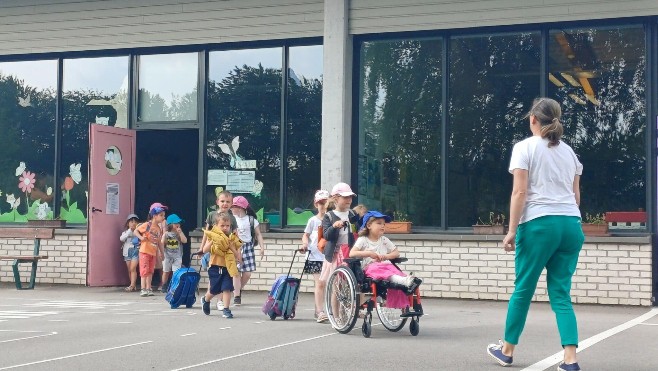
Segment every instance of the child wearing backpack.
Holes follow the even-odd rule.
[[[152,281],[156,263],[156,259],[158,255],[163,256],[161,237],[162,237],[162,230],[161,226],[165,219],[165,207],[160,204],[158,207],[155,203],[150,209],[149,214],[150,220],[140,225],[135,229],[134,233],[140,242],[139,259],[141,282],[141,290],[140,297],[153,296]]]
[[[325,284],[319,280],[324,258],[323,253],[318,249],[319,229],[322,224],[322,220],[326,212],[326,205],[329,198],[329,192],[325,190],[319,190],[315,193],[314,200],[314,205],[318,211],[317,215],[310,218],[306,225],[302,239],[302,251],[309,251],[309,256],[306,262],[303,273],[313,274],[315,285],[315,291],[314,295],[315,303],[315,310],[316,322],[321,323],[327,321],[328,317],[324,312],[324,294]]]
[[[139,251],[139,243],[137,246],[133,242],[134,232],[140,220],[136,214],[129,214],[126,220],[124,231],[119,238],[122,244],[123,257],[127,267],[130,282],[130,286],[123,289],[127,292],[132,292],[136,291],[137,270]]]
[[[337,266],[341,264],[344,258],[348,257],[350,248],[354,243],[355,224],[358,222],[358,216],[350,207],[353,196],[357,195],[351,191],[351,187],[347,184],[342,182],[337,184],[332,188],[331,195],[333,201],[335,205],[335,209],[326,213],[323,218],[322,224],[323,230],[323,236],[326,241],[324,253],[325,258],[319,280],[325,285],[329,277],[333,272]]]
[[[255,241],[260,248],[260,256],[262,261],[265,247],[262,236],[258,227],[259,223],[256,219],[256,215],[250,207],[246,198],[242,196],[238,196],[233,199],[233,204],[231,208],[232,213],[236,220],[238,227],[238,236],[243,243],[241,252],[242,258],[242,262],[238,267],[239,274],[233,278],[234,294],[234,305],[238,306],[241,305],[241,291],[248,282],[252,272],[256,270],[255,251],[254,253]]]
[[[182,264],[183,250],[183,244],[188,242],[187,238],[181,228],[181,223],[184,221],[176,214],[171,214],[166,218],[167,226],[167,232],[163,234],[162,241],[164,248],[163,273],[161,292],[166,293],[168,289],[169,283],[172,273],[181,268]]]

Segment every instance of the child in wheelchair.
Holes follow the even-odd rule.
[[[384,235],[386,222],[390,222],[392,218],[377,211],[367,211],[363,217],[363,223],[359,232],[359,237],[350,251],[349,258],[362,258],[361,265],[366,276],[374,280],[388,281],[400,287],[400,289],[388,288],[386,307],[391,308],[405,308],[410,304],[405,290],[410,293],[422,282],[412,274],[407,275],[399,270],[390,260],[399,258],[400,254],[396,246]]]

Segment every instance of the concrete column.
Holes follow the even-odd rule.
[[[350,182],[351,167],[352,73],[353,52],[352,39],[348,32],[349,16],[349,0],[325,0],[324,5],[323,79],[322,114],[321,165],[321,182],[322,188],[330,190],[333,185],[341,181]]]

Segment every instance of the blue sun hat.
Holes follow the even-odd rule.
[[[168,225],[175,224],[179,224],[185,221],[176,214],[170,214],[166,219],[167,226]]]
[[[392,221],[391,217],[380,212],[375,210],[373,210],[365,213],[363,217],[363,221],[360,230],[362,230],[366,228],[368,220],[372,218],[383,218],[387,224],[388,223]]]

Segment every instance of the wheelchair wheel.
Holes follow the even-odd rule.
[[[364,320],[362,327],[362,333],[364,337],[368,338],[371,336],[372,328],[371,322],[372,320],[372,314],[368,314]]]
[[[388,330],[392,332],[396,332],[400,330],[405,326],[407,319],[405,318],[401,318],[400,316],[402,312],[401,309],[392,308],[388,308],[380,303],[381,299],[378,296],[376,303],[376,310],[381,323]]]
[[[410,324],[410,332],[412,336],[417,336],[419,332],[419,319],[417,318],[413,318]]]
[[[352,272],[345,267],[339,267],[329,276],[325,293],[325,312],[334,329],[341,333],[347,333],[351,331],[355,325],[358,318],[358,297],[356,291],[356,280]]]

